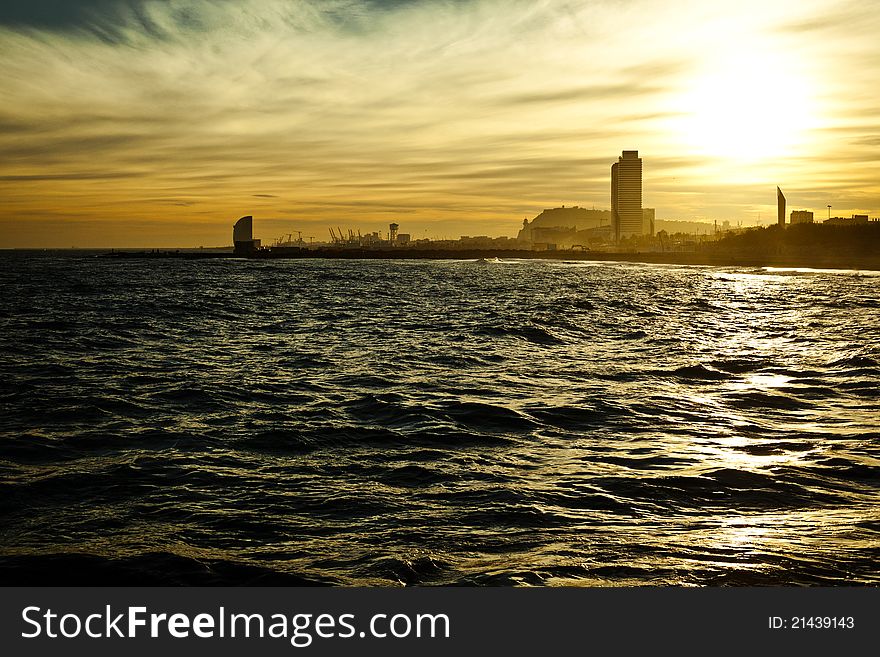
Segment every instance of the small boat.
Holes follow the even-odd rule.
[[[494,257],[490,258],[481,258],[477,260],[477,264],[486,264],[499,263],[503,261],[497,257]]]

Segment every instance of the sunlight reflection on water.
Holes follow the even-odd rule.
[[[0,365],[6,432],[0,435],[4,496],[0,556],[43,555],[82,553],[187,579],[213,561],[262,572],[344,584],[768,584],[877,583],[876,557],[880,364],[875,278],[835,273],[603,263],[540,262],[134,261],[8,256],[1,260],[0,346],[8,356]]]

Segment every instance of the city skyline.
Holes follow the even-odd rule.
[[[464,2],[321,2],[165,3],[113,0],[61,3],[5,3],[0,12],[0,56],[5,72],[0,84],[0,247],[225,245],[230,217],[254,214],[269,235],[296,230],[324,240],[331,225],[372,231],[397,220],[415,236],[514,235],[524,218],[563,204],[608,208],[608,168],[622,150],[637,149],[649,162],[643,182],[643,205],[657,209],[657,220],[771,223],[777,211],[769,190],[777,183],[797,208],[846,216],[880,211],[880,111],[873,97],[880,75],[877,12],[856,2],[740,3],[735,9],[694,2]]]

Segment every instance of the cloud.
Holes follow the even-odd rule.
[[[631,84],[601,85],[562,90],[519,94],[498,98],[496,102],[503,106],[539,104],[555,104],[563,102],[580,102],[600,99],[633,98],[643,94],[660,93],[664,88],[629,83]]]
[[[873,6],[860,0],[849,0],[844,2],[828,3],[812,3],[814,7],[813,11],[805,16],[800,16],[780,26],[779,31],[793,34],[797,36],[805,35],[812,38],[835,33],[848,37],[852,39],[864,34],[875,34],[880,21],[880,17]]]
[[[129,177],[128,174],[107,172],[101,173],[80,173],[54,174],[10,175],[0,175],[0,181],[9,182],[59,181],[96,180],[109,180]]]
[[[101,15],[105,16],[112,15],[118,6],[128,4],[117,0],[78,0],[74,3],[67,0],[5,0],[0,6],[0,24],[15,28],[34,28],[73,29],[87,27],[95,17]]]
[[[852,140],[852,144],[867,146],[880,146],[880,134],[876,134],[874,135],[867,136]]]
[[[381,221],[383,213],[400,211],[423,218],[461,214],[507,231],[503,212],[521,222],[520,210],[561,202],[607,204],[609,166],[623,148],[638,148],[645,158],[646,198],[674,213],[695,207],[659,184],[677,177],[679,189],[699,188],[708,208],[725,206],[718,190],[735,178],[690,157],[666,126],[689,112],[675,103],[701,61],[723,50],[775,43],[835,82],[821,99],[827,127],[857,127],[845,133],[849,148],[831,147],[831,132],[815,129],[809,148],[838,153],[847,163],[858,163],[877,137],[878,111],[869,98],[878,67],[864,63],[877,49],[872,40],[818,44],[807,29],[790,29],[834,14],[833,4],[819,0],[768,7],[754,0],[732,7],[686,0],[667,3],[557,0],[286,1],[129,0],[56,3],[3,3],[0,18],[0,193],[6,202],[0,217],[90,213],[111,222],[137,217],[146,223],[174,203],[201,222],[215,214],[218,240],[226,238],[227,219],[258,199],[268,215],[294,209],[303,220],[339,222],[341,209],[364,220]],[[813,181],[820,166],[811,160],[808,169],[779,160],[788,172],[755,168],[754,175],[798,175]],[[833,67],[855,61],[852,84]],[[853,21],[856,5],[846,5],[840,21]],[[727,212],[734,217],[741,199],[731,194]],[[706,183],[709,171],[721,181]]]

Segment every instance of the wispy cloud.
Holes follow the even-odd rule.
[[[844,165],[862,166],[880,131],[880,113],[869,98],[878,81],[876,40],[860,27],[858,39],[845,39],[853,24],[879,26],[855,5],[813,0],[770,5],[752,0],[731,7],[686,0],[667,3],[557,0],[391,1],[245,0],[241,2],[118,0],[66,3],[33,0],[0,8],[0,162],[1,222],[81,216],[153,230],[131,240],[167,244],[176,231],[223,243],[231,217],[258,210],[278,221],[288,212],[292,222],[384,225],[392,213],[406,213],[415,230],[442,220],[460,229],[481,221],[471,232],[512,233],[524,215],[560,202],[607,205],[609,166],[623,148],[640,148],[646,160],[646,202],[671,219],[701,215],[699,201],[723,218],[735,218],[745,201],[728,190],[732,176],[720,167],[693,164],[681,135],[670,128],[691,110],[678,102],[707,58],[775,44],[813,67],[823,122],[802,148],[831,150],[830,130],[849,128]],[[821,167],[808,170],[787,158],[750,168],[750,175],[777,178],[796,174],[804,185],[821,185]],[[49,238],[37,220],[18,233],[35,243]],[[880,208],[880,189],[866,182],[863,197]],[[826,43],[814,39],[824,20],[836,25]],[[681,201],[687,189],[700,189],[700,199]],[[180,213],[162,223],[172,202]],[[776,103],[786,99],[755,98],[754,103]]]

